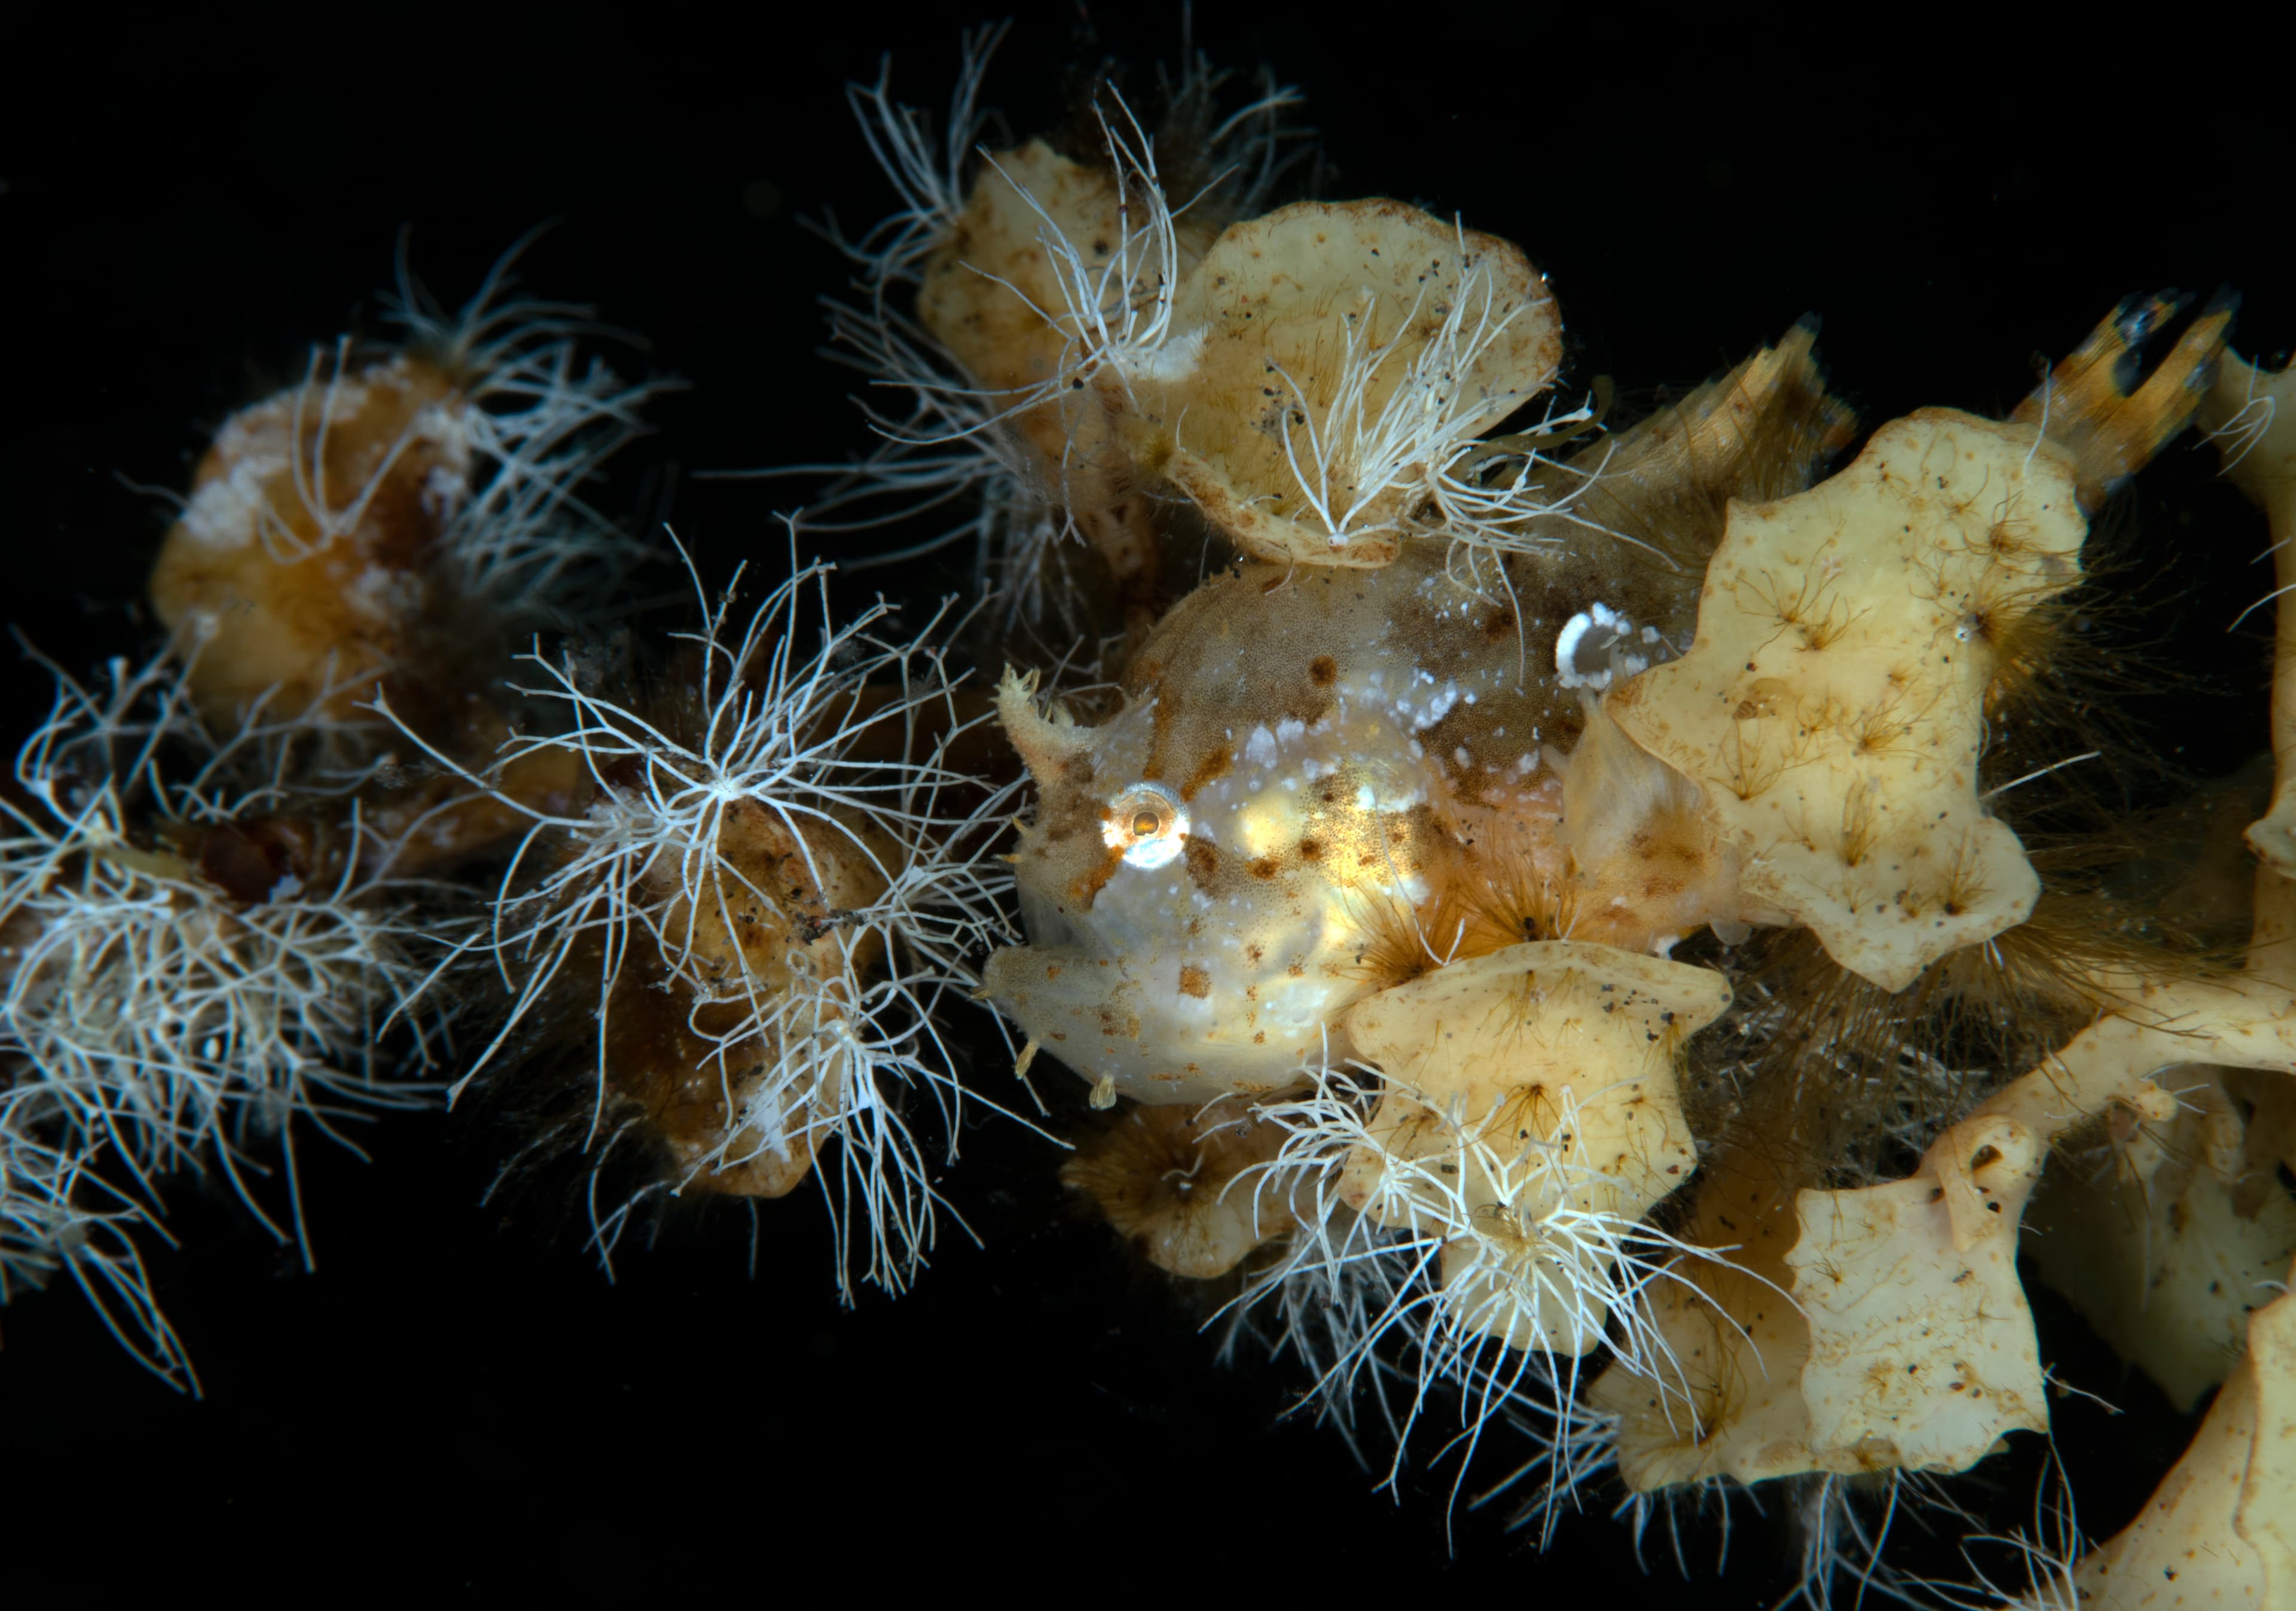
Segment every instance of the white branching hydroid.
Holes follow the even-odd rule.
[[[872,155],[897,193],[899,206],[856,239],[847,239],[830,223],[827,235],[862,270],[864,288],[880,298],[888,286],[916,281],[922,261],[959,219],[964,209],[971,162],[987,121],[979,103],[989,62],[1011,25],[1004,22],[965,31],[961,37],[961,59],[943,130],[936,132],[931,116],[892,98],[890,53],[882,58],[873,85],[848,84],[847,99]]]
[[[915,322],[878,302],[829,304],[831,356],[869,376],[873,389],[906,402],[905,412],[889,412],[866,393],[856,399],[879,443],[873,452],[853,464],[799,464],[745,474],[832,478],[806,508],[805,530],[816,536],[871,530],[960,509],[962,520],[916,542],[845,563],[855,571],[899,564],[969,538],[974,554],[974,595],[988,628],[1005,636],[1048,629],[1057,637],[1074,637],[1082,625],[1062,573],[1062,547],[1083,552],[1072,522],[1054,501],[1032,451],[1008,430],[998,401],[970,387]]]
[[[458,1086],[504,1055],[515,1032],[571,986],[593,996],[597,1023],[591,1143],[619,1133],[633,1072],[616,1064],[617,1016],[666,991],[680,1014],[693,1064],[681,1077],[707,1084],[716,1117],[672,1143],[677,1185],[777,1196],[812,1171],[827,1190],[847,1295],[852,1270],[888,1290],[905,1287],[933,1244],[939,1197],[931,1182],[935,1159],[900,1093],[914,1090],[939,1106],[953,1157],[962,1096],[943,1007],[978,988],[970,958],[1004,932],[1004,866],[988,854],[1012,795],[959,765],[953,753],[986,714],[969,714],[932,639],[942,613],[914,636],[888,634],[893,609],[881,601],[841,625],[831,612],[828,566],[797,567],[791,532],[791,573],[737,627],[734,585],[713,604],[696,584],[704,620],[673,687],[643,712],[594,690],[569,658],[531,657],[545,680],[520,692],[562,718],[549,734],[510,739],[486,777],[463,774],[531,821],[502,884],[482,950],[510,996],[501,1028]],[[581,810],[551,810],[504,792],[499,779],[523,759],[548,752],[576,756],[592,790]]]
[[[865,137],[899,200],[894,211],[857,238],[826,231],[857,267],[852,300],[828,303],[833,356],[860,370],[890,402],[859,399],[879,447],[857,464],[790,465],[755,473],[835,477],[809,512],[808,530],[826,532],[884,525],[961,505],[967,518],[899,551],[854,563],[881,565],[971,538],[985,623],[1010,636],[1047,632],[1046,660],[1062,660],[1086,621],[1071,568],[1089,540],[1079,521],[1108,497],[1097,402],[1082,393],[1103,372],[1118,390],[1186,364],[1201,334],[1173,340],[1171,298],[1191,256],[1178,233],[1181,218],[1197,209],[1197,248],[1224,219],[1257,211],[1276,183],[1310,148],[1283,118],[1301,98],[1263,70],[1248,103],[1222,117],[1215,106],[1231,77],[1191,51],[1177,76],[1159,73],[1168,132],[1178,130],[1201,186],[1177,207],[1168,201],[1152,137],[1112,86],[1095,91],[1103,160],[1078,191],[1038,192],[1086,171],[1036,147],[990,156],[980,98],[989,57],[1004,33],[1003,27],[970,33],[946,123],[890,97],[889,70],[849,94]],[[1003,248],[1026,247],[1024,267],[996,255],[949,266],[1042,340],[1044,372],[995,380],[977,374],[922,328],[904,304],[960,227],[989,174],[1009,194]],[[1078,420],[1095,443],[1089,469],[1077,464]]]
[[[347,335],[312,349],[299,383],[233,416],[215,441],[227,471],[177,501],[195,538],[225,549],[252,538],[275,564],[296,565],[358,536],[381,500],[405,499],[398,474],[414,474],[415,500],[437,529],[423,559],[441,565],[455,595],[522,617],[594,605],[650,549],[586,502],[583,490],[609,458],[644,430],[639,411],[675,382],[627,382],[579,347],[583,336],[613,335],[586,307],[512,297],[512,267],[529,242],[522,240],[496,263],[475,297],[449,315],[412,277],[402,242],[395,292],[386,297],[385,317],[406,333],[404,349],[378,349]],[[378,419],[397,422],[381,440],[373,440]],[[382,518],[403,521],[406,511],[393,507]]]
[[[852,464],[794,464],[739,475],[832,478],[808,508],[806,528],[817,535],[868,530],[933,515],[952,505],[965,511],[959,523],[897,550],[848,563],[854,570],[898,563],[970,538],[976,555],[976,595],[994,626],[1005,631],[1075,628],[1068,590],[1054,581],[1054,544],[1077,536],[1044,489],[1044,470],[1008,427],[1013,415],[1031,406],[980,389],[899,304],[914,291],[929,258],[961,219],[987,119],[978,104],[988,62],[1007,29],[1003,24],[968,32],[944,130],[927,114],[891,97],[890,56],[873,84],[849,86],[849,101],[873,157],[898,194],[897,209],[856,238],[846,236],[832,220],[824,232],[856,267],[852,301],[825,299],[832,358],[867,376],[871,390],[855,399],[879,444]]]
[[[1328,1068],[1303,1096],[1266,1103],[1255,1112],[1288,1132],[1282,1152],[1257,1173],[1260,1185],[1282,1180],[1302,1225],[1283,1261],[1239,1301],[1279,1305],[1284,1344],[1323,1367],[1313,1393],[1326,1399],[1349,1399],[1364,1383],[1384,1393],[1383,1369],[1401,1375],[1403,1402],[1388,1413],[1397,1438],[1389,1482],[1399,1473],[1408,1436],[1441,1389],[1460,1396],[1460,1480],[1487,1428],[1498,1419],[1534,1414],[1557,1424],[1564,1489],[1603,1462],[1591,1457],[1576,1393],[1595,1372],[1585,1359],[1597,1345],[1693,1421],[1691,1396],[1647,1297],[1662,1282],[1698,1290],[1677,1268],[1685,1258],[1724,1264],[1728,1250],[1695,1246],[1629,1215],[1585,1205],[1581,1187],[1600,1182],[1595,1171],[1566,1162],[1557,1143],[1520,1134],[1497,1114],[1445,1114],[1432,1120],[1447,1143],[1406,1157],[1384,1148],[1374,1119],[1381,1095],[1394,1089],[1372,1074]],[[1343,1201],[1342,1174],[1367,1148],[1381,1156],[1376,1185],[1362,1203]],[[1575,1101],[1564,1092],[1555,1133],[1566,1136],[1577,1127]],[[1337,1311],[1313,1309],[1317,1292],[1345,1296]],[[1300,1329],[1311,1315],[1324,1329]]]
[[[60,1273],[69,1277],[93,1305],[108,1330],[139,1362],[176,1387],[196,1388],[197,1381],[188,1353],[154,1297],[136,1237],[141,1232],[166,1240],[166,1232],[147,1205],[107,1179],[92,1166],[104,1143],[76,1129],[54,1093],[29,1080],[0,1089],[0,1303],[11,1303],[20,1291],[44,1288]]]
[[[1493,413],[1494,399],[1467,383],[1480,359],[1497,348],[1513,323],[1544,308],[1540,300],[1505,304],[1490,267],[1472,261],[1432,333],[1423,333],[1417,303],[1385,341],[1374,346],[1369,330],[1376,300],[1366,292],[1360,307],[1341,315],[1343,353],[1331,397],[1319,404],[1287,370],[1277,370],[1293,394],[1294,407],[1285,416],[1284,453],[1301,500],[1335,545],[1381,532],[1438,529],[1456,518],[1465,523],[1451,533],[1463,541],[1472,532],[1495,531],[1545,511],[1548,505],[1521,487],[1481,486],[1458,473],[1476,448],[1477,423]],[[1371,400],[1391,363],[1401,370],[1376,407]],[[1564,427],[1582,415],[1551,415],[1546,428]],[[1497,399],[1499,406],[1529,400],[1533,390]],[[1457,251],[1470,258],[1463,230]]]
[[[1395,1284],[1407,1270],[1387,1245],[1394,1237],[1374,1227],[1358,1237],[1342,1205],[1332,1204],[1330,1217],[1307,1219],[1295,1235],[1277,1244],[1275,1261],[1248,1274],[1243,1291],[1223,1311],[1222,1362],[1232,1362],[1247,1336],[1272,1360],[1294,1360],[1310,1379],[1294,1410],[1312,1410],[1314,1421],[1336,1426],[1361,1463],[1371,1463],[1364,1443],[1370,1431],[1359,1407],[1367,1401],[1388,1443],[1400,1446],[1402,1426],[1388,1393],[1396,1375],[1386,1359],[1367,1345],[1375,1324],[1400,1301]]]
[[[642,408],[678,382],[660,378],[626,382],[599,358],[581,352],[580,338],[603,334],[631,340],[598,324],[591,307],[515,297],[512,267],[534,237],[529,234],[502,255],[470,301],[450,315],[413,278],[401,241],[395,294],[388,300],[388,317],[407,333],[409,349],[439,365],[460,384],[458,423],[472,472],[466,487],[435,489],[448,514],[439,547],[460,593],[521,618],[598,606],[628,571],[653,555],[649,545],[596,510],[582,494],[609,458],[644,431]]]
[[[201,727],[185,695],[182,669],[162,659],[135,669],[116,660],[94,690],[58,670],[54,706],[16,755],[12,790],[0,795],[0,1210],[19,1280],[59,1263],[99,1303],[107,1320],[155,1370],[188,1383],[181,1348],[151,1301],[130,1229],[156,1223],[165,1177],[181,1169],[217,1170],[266,1228],[309,1251],[295,1182],[292,1125],[302,1119],[332,1134],[343,1114],[423,1101],[423,1087],[385,1075],[375,1041],[420,974],[410,890],[365,874],[357,810],[326,793],[311,797],[342,819],[313,829],[340,846],[297,871],[275,869],[249,838],[291,800],[291,775],[316,731],[265,719],[261,709],[221,738]],[[255,1189],[275,1142],[286,1163],[291,1231],[273,1221]],[[411,1019],[415,1053],[425,1056],[435,1020]]]
[[[1919,1580],[1932,1604],[1956,1611],[2079,1611],[2084,1600],[2076,1579],[2076,1567],[2087,1549],[2067,1475],[2054,1446],[2036,1491],[2030,1526],[2006,1533],[1980,1532],[1964,1538],[1960,1548],[1970,1575],[1963,1582]]]
[[[1505,1414],[1509,1427],[1530,1443],[1532,1452],[1508,1473],[1479,1494],[1472,1503],[1478,1508],[1527,1490],[1506,1522],[1511,1530],[1538,1526],[1538,1547],[1544,1550],[1552,1541],[1563,1511],[1584,1508],[1586,1490],[1616,1468],[1617,1418],[1551,1390],[1538,1395],[1520,1395]]]
[[[1166,364],[1162,350],[1172,337],[1172,294],[1184,267],[1176,221],[1197,199],[1174,208],[1157,169],[1153,143],[1121,96],[1110,90],[1118,114],[1113,120],[1096,103],[1094,108],[1114,191],[1114,240],[1079,242],[1023,182],[1006,178],[1038,220],[1037,238],[1059,292],[1060,308],[1035,309],[1062,338],[1059,369],[1026,397],[1046,401],[1109,366],[1122,384],[1136,371],[1153,374]],[[1029,300],[1025,289],[1000,280],[1013,294]]]

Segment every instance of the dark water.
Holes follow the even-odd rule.
[[[501,1138],[436,1115],[402,1115],[363,1131],[372,1163],[315,1143],[302,1159],[317,1274],[185,1182],[158,1280],[208,1389],[191,1402],[138,1374],[66,1295],[20,1302],[0,1318],[0,1479],[9,1545],[0,1582],[190,1583],[249,1595],[373,1585],[617,1593],[1004,1592],[1029,1584],[1083,1599],[1126,1583],[1177,1601],[1276,1582],[1317,1596],[1382,1583],[1692,1599],[1665,1561],[1635,1577],[1623,1531],[1598,1515],[1570,1521],[1543,1559],[1480,1512],[1444,1531],[1451,1468],[1415,1467],[1390,1501],[1332,1436],[1276,1419],[1296,1382],[1270,1369],[1218,1369],[1189,1313],[1060,1198],[1049,1148],[1010,1130],[981,1129],[947,1188],[988,1246],[952,1231],[917,1294],[837,1308],[822,1211],[803,1198],[764,1208],[752,1280],[744,1215],[672,1222],[608,1285],[581,1253],[578,1210],[537,1191],[480,1205]],[[372,315],[402,224],[423,278],[452,300],[536,220],[560,220],[529,259],[536,291],[594,302],[691,382],[617,471],[608,505],[669,514],[710,575],[778,550],[774,485],[694,481],[693,471],[838,457],[865,441],[811,305],[843,272],[804,218],[868,219],[885,201],[839,91],[890,46],[911,99],[939,97],[956,55],[947,22],[878,5],[728,23],[570,17],[518,35],[406,16],[364,38],[225,34],[167,12],[117,12],[24,49],[0,168],[0,273],[13,325],[0,403],[5,613],[67,664],[138,650],[151,634],[135,603],[166,511],[122,482],[178,487],[212,426],[299,372],[307,343]],[[1972,54],[1935,14],[1911,55],[1815,36],[1673,35],[1652,16],[1582,23],[1285,25],[1206,11],[1199,40],[1240,67],[1267,59],[1305,88],[1335,170],[1325,194],[1394,193],[1521,242],[1554,279],[1580,378],[1607,373],[1627,390],[1694,382],[1816,310],[1829,372],[1870,424],[1928,402],[2002,412],[2121,297],[2169,285],[2246,294],[2235,342],[2252,355],[2296,342],[2296,300],[2277,220],[2253,210],[2296,153],[2284,115],[2227,101],[2213,66],[2128,84],[1993,39]],[[2177,445],[2111,517],[2173,661],[2204,689],[2137,700],[2137,715],[2191,772],[2230,770],[2263,744],[2262,637],[2223,629],[2267,583],[2260,522],[2213,478],[2213,456]],[[2129,1408],[2119,1421],[2070,1400],[2060,1429],[2092,1529],[2117,1527],[2186,1435],[2184,1423],[2044,1297],[2036,1303],[2059,1373]],[[1074,11],[1023,15],[989,87],[1021,134],[1053,116]],[[1784,1534],[1742,1517],[1718,1605],[1767,1605],[1786,1581]],[[2007,1525],[2026,1517],[2038,1453],[2024,1448],[1964,1499]],[[964,583],[963,555],[870,579],[922,597]],[[1111,48],[1169,53],[1176,24],[1107,18]],[[45,700],[41,677],[0,664],[12,711]]]

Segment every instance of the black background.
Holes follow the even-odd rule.
[[[0,1598],[29,1582],[237,1590],[469,1587],[557,1592],[1149,1590],[1170,1599],[1244,1591],[1259,1581],[1319,1596],[1386,1584],[1677,1595],[1669,1561],[1643,1586],[1618,1525],[1583,1516],[1540,1559],[1485,1512],[1444,1520],[1450,1467],[1414,1467],[1391,1501],[1329,1434],[1276,1419],[1296,1382],[1263,1368],[1217,1369],[1185,1310],[1060,1199],[1050,1148],[1010,1130],[981,1130],[948,1188],[988,1245],[950,1232],[918,1293],[837,1307],[821,1209],[805,1196],[766,1206],[754,1279],[741,1215],[673,1221],[608,1285],[582,1251],[577,1210],[545,1189],[480,1202],[505,1141],[478,1123],[412,1114],[372,1128],[370,1163],[316,1145],[304,1154],[316,1274],[191,1181],[176,1193],[180,1252],[158,1255],[161,1295],[202,1372],[204,1399],[178,1398],[135,1369],[68,1292],[29,1298],[0,1315]],[[70,663],[147,645],[134,603],[167,514],[122,481],[176,487],[224,416],[299,374],[308,342],[372,321],[402,224],[424,280],[458,301],[512,238],[550,218],[525,278],[652,339],[651,365],[689,380],[613,483],[622,506],[668,510],[712,575],[778,553],[774,484],[695,481],[692,471],[838,457],[863,443],[843,373],[818,358],[815,301],[843,272],[803,219],[867,220],[887,203],[840,98],[890,48],[906,99],[941,103],[965,16],[874,5],[718,13],[554,11],[497,27],[450,12],[187,16],[92,6],[65,32],[7,37],[0,269],[10,329],[0,393],[0,611]],[[1432,7],[1344,21],[1335,11],[1203,6],[1197,40],[1228,65],[1268,62],[1307,90],[1341,195],[1391,193],[1521,242],[1552,277],[1571,336],[1571,373],[1640,387],[1696,382],[1817,310],[1829,370],[1870,425],[1927,402],[2000,412],[2121,297],[2169,285],[2244,292],[2240,347],[2271,353],[2296,341],[2296,292],[2276,204],[2296,152],[2278,84],[2255,84],[2223,17],[2156,19],[2144,39],[2010,42],[1977,10],[1678,27],[1647,8],[1501,23]],[[2199,772],[2229,768],[2263,743],[2260,638],[2222,629],[2264,584],[2259,523],[2180,445],[2115,518],[2158,580],[2171,656],[2215,691],[2144,703],[2163,745]],[[2186,1430],[2041,1301],[2070,1377],[2132,1407],[2120,1422],[2072,1401],[2060,1415],[2092,1526],[2119,1525]],[[1020,134],[1054,119],[1079,12],[1023,11],[988,86]],[[1177,9],[1094,7],[1101,46],[1144,62],[1177,53]],[[1778,1533],[1742,1525],[1720,1605],[1767,1605],[1787,1563]],[[2030,1451],[1988,1500],[2013,1522],[2030,1496]],[[12,711],[44,697],[37,673],[0,666]],[[962,580],[917,568],[897,579],[915,597]]]

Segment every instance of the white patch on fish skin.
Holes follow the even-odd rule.
[[[1170,384],[1185,379],[1198,366],[1209,335],[1209,325],[1168,338],[1155,347],[1132,346],[1119,348],[1113,357],[1117,368],[1128,377]]]
[[[1461,699],[1461,691],[1456,683],[1447,683],[1432,696],[1413,721],[1414,730],[1423,730],[1440,721]]]
[[[1608,687],[1615,675],[1634,676],[1647,669],[1652,662],[1651,654],[1633,653],[1628,646],[1636,643],[1670,652],[1672,645],[1652,626],[1637,629],[1624,613],[1598,601],[1567,621],[1555,640],[1555,663],[1559,686],[1564,689],[1580,688],[1599,691]]]

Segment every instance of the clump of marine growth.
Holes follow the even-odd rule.
[[[1860,432],[1824,385],[1809,324],[1631,425],[1557,393],[1562,313],[1545,279],[1515,245],[1385,199],[1262,205],[1287,94],[1269,87],[1210,142],[1191,78],[1156,135],[1110,89],[1093,96],[1094,141],[964,152],[986,49],[973,43],[946,153],[881,84],[862,100],[908,210],[856,250],[870,267],[843,333],[917,399],[914,430],[855,473],[882,493],[931,474],[988,489],[982,564],[1004,597],[1057,597],[1090,637],[1062,655],[1011,631],[996,713],[1034,787],[1013,863],[1029,941],[989,958],[986,990],[1024,1040],[1021,1066],[1066,1065],[1100,1111],[1063,1172],[1136,1250],[1316,1370],[1315,1398],[1347,1427],[1372,1401],[1403,1443],[1422,1414],[1453,1406],[1468,1447],[1530,1434],[1526,1516],[1551,1524],[1599,1472],[1639,1515],[1669,1494],[1791,1484],[1816,1598],[1837,1566],[1893,1581],[1857,1499],[1978,1466],[2012,1434],[2047,1431],[2049,1397],[2015,1256],[2029,1200],[2051,1228],[2036,1269],[2185,1402],[2226,1382],[2192,1455],[2125,1534],[2028,1553],[2038,1593],[2154,1580],[2264,1602],[2296,1590],[2295,1516],[2271,1464],[2296,1386],[2284,1358],[2296,1209],[2282,1182],[2296,1008],[2278,975],[2288,784],[2249,836],[2260,859],[2252,949],[2184,943],[2141,898],[2095,875],[2112,836],[2030,848],[2014,791],[2071,757],[2033,753],[2080,653],[2068,629],[2093,513],[2197,417],[2286,536],[2285,386],[2228,355],[2228,308],[2185,311],[2167,298],[2119,308],[2005,420],[1938,407]],[[1167,145],[1215,160],[1168,172]]]
[[[645,653],[617,630],[615,599],[653,550],[591,502],[598,475],[667,382],[627,382],[582,347],[597,328],[588,308],[516,298],[503,264],[468,307],[448,316],[401,275],[390,344],[344,339],[314,350],[300,382],[232,415],[200,464],[149,582],[168,644],[145,665],[116,661],[93,688],[57,669],[55,709],[25,742],[0,811],[0,1295],[68,1278],[90,1294],[123,1342],[172,1381],[193,1385],[189,1352],[154,1301],[147,1263],[170,1176],[219,1171],[258,1217],[310,1249],[294,1178],[294,1135],[375,1107],[452,1101],[476,1088],[512,1127],[515,1168],[572,1161],[602,1261],[641,1208],[676,1195],[763,1199],[822,1179],[836,1240],[838,1281],[903,1287],[932,1246],[962,1108],[948,1007],[977,990],[976,957],[1004,938],[1008,871],[988,853],[1014,785],[981,760],[988,706],[947,662],[940,615],[906,625],[890,604],[840,614],[824,566],[787,565],[750,609],[695,585],[701,625]]]
[[[2296,1593],[2296,385],[2229,350],[2230,307],[2142,298],[2116,309],[2005,419],[1934,407],[1862,431],[1819,368],[1812,321],[1639,420],[1615,416],[1607,382],[1563,388],[1562,306],[1521,248],[1390,199],[1295,200],[1294,91],[1187,65],[1152,118],[1099,84],[1069,141],[980,145],[989,33],[972,37],[945,135],[877,83],[853,96],[900,207],[847,247],[857,274],[832,331],[871,376],[876,447],[792,525],[754,605],[695,579],[699,627],[633,650],[603,633],[615,583],[647,550],[585,499],[650,396],[578,352],[587,315],[488,288],[454,318],[405,293],[402,343],[319,349],[301,382],[232,418],[201,464],[151,580],[165,653],[61,689],[0,797],[0,1283],[78,1282],[156,1369],[189,1379],[144,1270],[170,1174],[221,1170],[266,1214],[252,1167],[298,1125],[421,1096],[425,1056],[518,1118],[527,1154],[574,1159],[603,1257],[641,1207],[672,1196],[759,1201],[818,1185],[835,1226],[841,1282],[905,1287],[934,1245],[984,1000],[1013,1031],[1019,1072],[1070,1069],[1068,1186],[1227,1327],[1307,1368],[1310,1401],[1357,1445],[1383,1427],[1396,1472],[1424,1419],[1456,1421],[1458,1482],[1480,1451],[1543,1533],[1601,1491],[1639,1525],[1674,1500],[1779,1493],[1802,1531],[1803,1597],[1823,1604],[1836,1577],[1953,1603],[2278,1604]],[[2089,522],[2114,489],[2194,426],[2270,524],[2279,572],[2270,793],[2259,818],[2229,785],[2193,816],[2247,831],[2140,877],[2119,848],[2137,826],[2073,810],[2086,614],[2101,597]],[[1891,1565],[1888,1518],[2052,1424],[2026,1278],[2047,1281],[2181,1406],[2215,1395],[2189,1451],[2126,1531],[2087,1541],[2057,1492],[1963,1584],[1916,1582]],[[847,608],[797,543],[950,505],[976,555],[973,609]]]
[[[144,1251],[164,1237],[162,1192],[182,1173],[219,1173],[263,1223],[311,1252],[294,1176],[296,1129],[336,1130],[361,1110],[421,1104],[455,1002],[425,986],[435,959],[476,921],[471,900],[440,880],[499,832],[453,790],[406,780],[373,706],[388,693],[452,744],[491,743],[512,714],[484,689],[511,626],[589,602],[636,556],[637,545],[582,502],[582,484],[631,433],[653,384],[627,385],[576,348],[586,309],[512,299],[500,271],[457,316],[443,315],[402,274],[390,346],[344,340],[314,350],[301,381],[227,419],[200,465],[153,567],[150,596],[168,642],[144,663],[115,659],[92,686],[56,667],[54,707],[17,751],[0,862],[0,1295],[68,1277],[95,1300],[114,1334],[171,1381],[194,1384],[188,1352],[152,1298]]]

